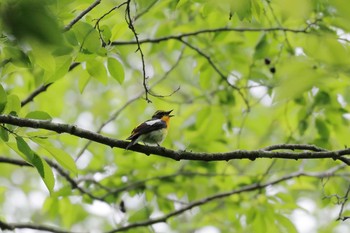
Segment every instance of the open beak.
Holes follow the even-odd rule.
[[[169,117],[173,117],[174,115],[169,114],[174,110],[171,110],[167,112],[167,114]]]

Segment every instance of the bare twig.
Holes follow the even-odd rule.
[[[22,160],[15,159],[4,157],[0,157],[0,163],[4,163],[9,164],[20,166],[32,167],[32,165]]]
[[[101,16],[102,17],[99,17],[96,21],[94,28],[98,30],[100,39],[102,43],[102,46],[105,46],[106,44],[101,34],[100,25],[100,21],[108,15],[115,10],[120,8],[122,6],[128,3],[126,2],[124,2],[112,8]]]
[[[349,199],[350,189],[350,185],[349,185],[341,203],[341,207],[339,213],[338,219],[336,220],[340,220],[344,221],[350,218],[350,216],[342,216],[343,214],[344,208]]]
[[[21,101],[21,105],[22,107],[29,103],[29,102],[33,101],[35,97],[39,95],[41,93],[46,91],[48,87],[49,87],[54,83],[49,83],[44,85],[43,85],[34,90],[33,92],[28,95],[25,99]]]
[[[73,233],[75,232],[63,230],[53,226],[43,225],[34,224],[28,223],[7,223],[1,220],[0,221],[0,229],[3,230],[10,230],[12,231],[16,229],[29,229],[41,231],[46,231],[54,233]]]
[[[151,101],[148,96],[149,92],[147,85],[147,80],[148,78],[146,74],[146,69],[145,65],[144,54],[141,48],[141,43],[140,45],[138,35],[133,24],[133,20],[131,17],[130,6],[131,0],[128,0],[127,3],[126,11],[125,15],[125,19],[131,31],[133,32],[134,36],[137,46],[137,51],[140,53],[142,66],[143,80],[143,85],[145,92],[145,99],[149,104]]]
[[[21,101],[21,105],[22,107],[29,103],[29,102],[33,101],[35,97],[36,97],[43,92],[44,92],[54,83],[49,83],[44,85],[43,85],[34,90],[33,92],[28,95],[25,99]],[[68,70],[69,71],[73,70],[76,67],[81,63],[75,62],[73,62],[70,66]]]
[[[154,0],[148,7],[141,12],[137,14],[134,18],[135,21],[141,17],[149,11],[159,0]]]
[[[139,39],[138,43],[135,41],[115,41],[110,44],[113,45],[131,45],[147,43],[158,43],[167,41],[172,40],[179,40],[188,37],[196,36],[202,34],[212,33],[225,32],[274,32],[278,31],[296,33],[306,33],[309,26],[303,29],[294,29],[281,27],[259,28],[233,28],[225,27],[209,29],[205,29],[192,32],[184,33],[177,35],[171,35],[158,38],[152,38],[140,40]]]
[[[243,100],[246,105],[247,109],[247,113],[248,112],[250,111],[250,106],[249,102],[240,89],[236,86],[230,83],[226,75],[224,75],[221,71],[215,64],[212,60],[211,57],[206,54],[202,51],[191,44],[185,41],[181,38],[178,40],[180,41],[184,44],[190,48],[195,51],[206,59],[211,66],[218,74],[222,80],[226,82],[229,86],[236,90]]]
[[[74,24],[75,24],[83,17],[92,10],[98,5],[101,3],[101,0],[94,0],[96,1],[92,3],[88,8],[83,11],[67,25],[64,27],[64,31],[67,31],[71,29]]]

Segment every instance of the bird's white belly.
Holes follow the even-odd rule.
[[[166,136],[167,132],[166,128],[161,130],[158,130],[150,132],[151,133],[145,134],[140,136],[137,141],[140,141],[146,144],[156,144],[158,145],[162,143]]]

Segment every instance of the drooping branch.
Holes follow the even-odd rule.
[[[153,154],[179,161],[180,160],[220,161],[227,161],[235,159],[247,159],[254,160],[260,158],[273,158],[297,160],[300,159],[322,159],[329,158],[335,160],[340,160],[350,166],[350,159],[345,157],[350,154],[350,148],[333,151],[324,151],[304,150],[308,147],[305,146],[303,151],[299,152],[279,151],[270,151],[263,149],[247,151],[248,150],[237,150],[229,152],[221,153],[192,152],[188,151],[177,151],[155,146],[145,146],[137,144],[129,149],[133,151],[143,153],[148,155]],[[115,147],[125,149],[129,142],[108,137],[102,135],[91,131],[80,128],[74,125],[57,123],[49,121],[21,118],[9,115],[0,115],[0,123],[13,125],[21,127],[37,128],[44,129],[60,133],[66,133],[112,147]]]
[[[146,74],[146,68],[144,54],[141,48],[141,44],[140,44],[138,35],[134,26],[132,17],[131,16],[131,10],[130,8],[131,0],[127,0],[127,5],[125,13],[125,19],[127,23],[129,28],[132,32],[134,35],[137,47],[137,50],[140,54],[142,67],[143,81],[143,85],[145,92],[145,98],[148,103],[150,103],[151,102],[149,98],[148,99],[148,94],[150,94],[147,86],[147,80],[148,78]]]
[[[181,39],[179,39],[180,41],[193,50],[195,50],[195,51],[206,59],[210,65],[220,77],[223,80],[231,87],[235,90],[236,90],[243,100],[246,105],[247,111],[248,113],[250,110],[250,105],[247,99],[239,88],[229,82],[227,76],[222,73],[219,68],[215,65],[210,56],[206,55],[204,52],[199,49],[195,47],[189,43]]]

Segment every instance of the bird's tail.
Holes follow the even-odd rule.
[[[136,140],[132,140],[127,146],[125,149],[127,150],[132,146],[136,144]]]
[[[125,140],[131,140],[130,142],[125,149],[127,150],[132,146],[136,144],[139,140],[139,136],[141,135],[135,134],[131,135]]]

